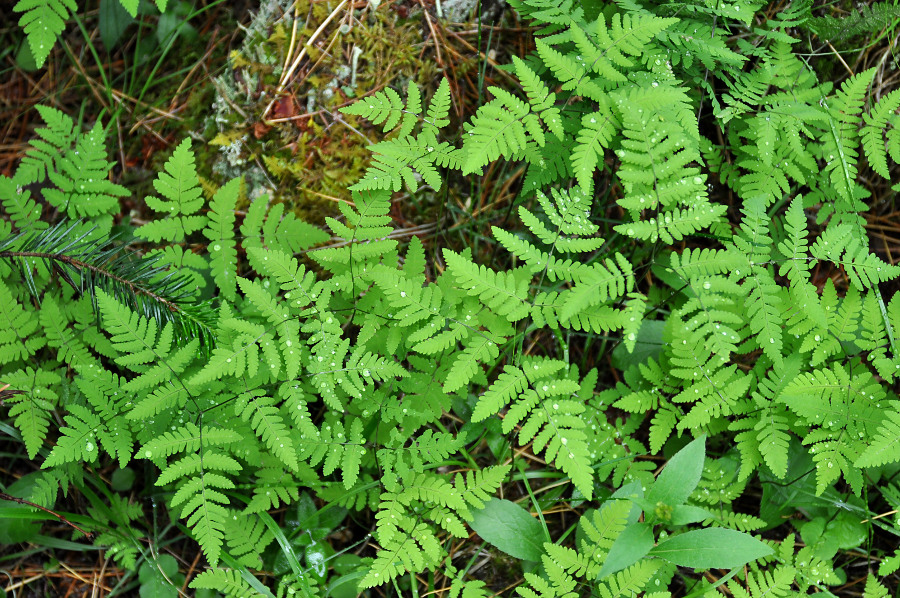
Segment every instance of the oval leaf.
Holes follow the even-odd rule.
[[[749,562],[774,553],[771,548],[748,534],[723,528],[708,528],[687,532],[661,542],[648,553],[678,565],[698,569],[723,568],[728,569],[741,566]]]
[[[675,525],[686,525],[692,523],[700,522],[709,519],[714,518],[714,515],[707,510],[700,507],[689,505],[678,505],[673,508],[670,524]]]
[[[649,553],[653,547],[654,539],[651,525],[647,523],[640,523],[629,526],[621,533],[612,546],[597,577],[598,580],[624,569],[637,562]]]
[[[543,554],[542,541],[544,534],[541,524],[519,505],[507,500],[494,498],[486,503],[484,509],[474,512],[470,525],[480,537],[493,546],[515,558],[538,562]]]
[[[671,458],[647,493],[647,500],[655,505],[661,503],[673,507],[684,503],[699,483],[705,459],[705,434],[690,443],[683,448]]]

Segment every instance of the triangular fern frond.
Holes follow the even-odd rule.
[[[70,11],[75,12],[78,8],[74,0],[19,0],[13,8],[14,12],[24,13],[19,20],[19,26],[23,28],[28,40],[29,45],[37,67],[42,67],[57,39],[64,29],[66,21],[69,17]]]
[[[16,182],[22,185],[44,182],[48,172],[56,170],[59,161],[76,140],[78,136],[78,132],[71,118],[59,110],[48,106],[36,105],[36,109],[47,126],[37,128],[35,132],[39,138],[31,141],[30,146],[16,172],[15,178]],[[38,0],[32,4],[37,6],[42,2]],[[65,2],[74,4],[73,0],[61,0]],[[19,5],[25,4],[24,0]]]
[[[206,216],[195,214],[204,204],[190,141],[187,137],[176,148],[153,183],[154,188],[163,197],[147,196],[143,199],[151,209],[166,216],[161,219],[152,221],[140,227],[136,232],[138,236],[156,242],[164,239],[170,242],[182,242],[189,235],[206,226]]]
[[[130,192],[125,188],[108,180],[108,173],[112,164],[106,160],[105,137],[103,128],[98,121],[89,133],[78,137],[75,148],[67,151],[56,163],[56,169],[47,171],[48,176],[56,188],[49,187],[44,190],[44,196],[49,202],[72,218],[90,217],[95,219],[118,211],[120,198],[128,196]]]

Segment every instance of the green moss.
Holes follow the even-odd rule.
[[[422,51],[422,26],[419,18],[400,20],[385,4],[378,10],[357,11],[352,27],[345,24],[349,21],[338,14],[309,46],[305,45],[334,9],[324,2],[311,5],[305,0],[278,22],[279,12],[263,9],[249,26],[242,46],[230,54],[228,72],[216,79],[216,97],[204,127],[198,127],[218,150],[212,171],[224,178],[250,172],[249,191],[252,196],[256,184],[305,220],[321,224],[326,216],[336,213],[336,201],[351,199],[346,187],[360,178],[370,160],[369,144],[377,140],[379,131],[353,119],[342,117],[337,109],[358,97],[386,86],[403,87],[412,79],[426,89],[439,79],[438,67]],[[307,51],[285,86],[280,87],[284,66],[294,61],[301,48]],[[293,36],[292,14],[304,15]]]

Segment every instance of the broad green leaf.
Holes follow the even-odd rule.
[[[483,509],[474,512],[470,525],[481,538],[498,549],[518,559],[537,562],[543,554],[542,542],[544,534],[541,524],[519,505],[507,500],[492,498]]]
[[[680,566],[702,569],[721,568],[726,569],[740,566],[773,553],[771,548],[748,534],[724,528],[707,528],[688,532],[667,539],[661,542],[648,553]]]
[[[672,508],[671,525],[685,525],[702,521],[715,516],[707,510],[700,507],[689,505],[677,505]]]
[[[643,486],[641,482],[637,480],[628,484],[622,486],[615,492],[611,496],[612,499],[628,499],[633,501],[633,506],[629,514],[627,524],[631,525],[637,522],[642,513],[643,509],[640,503],[643,501],[644,493]]]
[[[622,570],[637,562],[649,553],[654,544],[654,539],[652,527],[649,523],[640,523],[628,526],[618,537],[611,548],[597,577],[598,580]]]
[[[125,31],[136,19],[131,15],[118,0],[101,0],[99,10],[99,29],[101,40],[107,51],[111,51],[122,35]]]
[[[669,506],[682,505],[699,483],[705,459],[705,444],[706,436],[703,435],[687,445],[672,457],[667,464],[647,493],[647,500],[654,504],[662,503]]]
[[[0,500],[0,544],[10,545],[29,541],[40,533],[40,525],[32,519],[40,519],[44,517],[31,517],[37,510],[22,504]],[[33,472],[22,477],[5,488],[7,494],[19,498],[30,498],[42,474],[41,472]]]

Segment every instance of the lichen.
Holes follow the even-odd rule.
[[[339,3],[312,3],[300,0],[294,9],[290,0],[267,0],[245,28],[245,36],[239,48],[231,53],[228,70],[214,80],[216,95],[203,130],[213,132],[212,144],[219,146],[211,171],[225,179],[240,173],[245,177],[249,196],[264,192],[287,204],[290,210],[315,223],[336,212],[336,200],[351,199],[347,187],[361,176],[371,156],[367,146],[376,140],[378,131],[361,122],[342,116],[337,109],[360,96],[388,85],[402,90],[410,79],[427,89],[439,79],[438,68],[423,49],[421,17],[400,20],[385,3],[377,11],[370,8],[338,13],[311,43],[307,43]],[[282,79],[284,65],[292,63],[302,50],[306,52],[286,83]],[[295,31],[294,14],[299,16]]]

